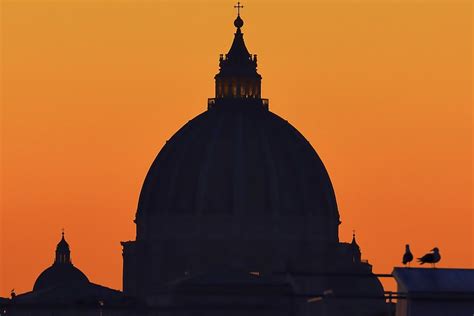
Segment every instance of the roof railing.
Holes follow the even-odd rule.
[[[231,104],[235,106],[237,104],[241,102],[245,105],[247,104],[250,105],[262,106],[264,109],[268,110],[269,108],[269,99],[264,98],[242,97],[231,97],[227,98],[208,98],[208,109],[211,109],[216,107],[217,106],[225,105],[229,105]]]

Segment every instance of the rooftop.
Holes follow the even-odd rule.
[[[457,293],[474,294],[474,269],[435,268],[402,268],[398,267],[394,269],[393,274],[401,290],[411,293],[431,292],[432,293]]]

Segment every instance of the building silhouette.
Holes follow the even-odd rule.
[[[87,315],[92,314],[97,315],[96,311],[101,305],[106,304],[107,306],[126,307],[134,301],[126,298],[121,291],[115,290],[90,282],[87,276],[72,264],[70,246],[65,239],[63,231],[62,237],[57,245],[53,264],[42,272],[35,281],[32,291],[13,296],[7,305],[11,307],[6,315]],[[127,315],[123,313],[116,313],[116,315]]]
[[[316,296],[328,293],[339,298],[335,304],[332,299],[315,300],[308,304],[307,299],[296,299],[296,309],[287,310],[300,315],[348,315],[383,315],[386,311],[383,288],[368,262],[362,261],[360,249],[354,237],[351,243],[340,242],[338,235],[340,219],[335,196],[329,176],[321,160],[311,145],[297,129],[269,110],[269,102],[261,96],[261,76],[257,70],[257,56],[250,54],[245,44],[242,31],[244,23],[239,14],[234,22],[236,30],[230,50],[219,58],[219,72],[215,77],[215,97],[208,100],[208,109],[184,125],[164,146],[149,169],[142,188],[136,214],[136,240],[123,242],[123,289],[125,294],[136,297],[152,306],[161,302],[168,292],[180,293],[181,286],[193,284],[194,291],[209,289],[204,280],[218,280],[221,288],[236,289],[232,270],[239,275],[253,273],[242,290],[215,300],[200,298],[199,303],[210,309],[218,302],[227,304],[245,296],[254,281],[256,286],[263,280],[269,284],[278,284],[283,293],[291,292],[293,297],[300,297],[311,293]],[[214,298],[220,292],[215,290],[208,294]],[[260,294],[263,298],[268,289],[263,287]],[[278,300],[264,300],[267,305]],[[176,296],[172,302],[181,301]]]
[[[215,76],[215,97],[208,100],[207,110],[184,125],[163,147],[148,171],[140,195],[135,219],[137,239],[123,242],[123,293],[90,282],[86,276],[72,264],[69,246],[63,236],[57,247],[55,262],[39,276],[31,292],[18,295],[8,303],[9,315],[177,315],[293,315],[297,316],[338,315],[374,316],[388,315],[382,286],[368,262],[361,259],[361,251],[354,235],[351,243],[341,242],[338,235],[340,220],[336,199],[329,175],[315,150],[298,130],[282,118],[270,111],[268,99],[262,98],[261,77],[257,70],[257,56],[250,54],[245,44],[242,31],[244,22],[239,13],[234,22],[236,30],[230,50],[219,58],[219,71]]]
[[[433,269],[419,268],[402,268],[396,267],[392,273],[394,276],[398,286],[398,292],[403,293],[404,299],[397,300],[396,312],[396,316],[408,316],[429,315],[433,316],[456,315],[474,315],[474,269],[457,269],[437,268]]]

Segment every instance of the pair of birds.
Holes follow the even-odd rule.
[[[426,254],[420,258],[417,258],[418,262],[422,265],[425,263],[430,263],[434,268],[436,263],[440,261],[441,257],[439,251],[440,250],[436,247],[432,249],[430,253]],[[410,250],[410,247],[407,243],[405,252],[403,256],[402,263],[409,266],[414,257]]]

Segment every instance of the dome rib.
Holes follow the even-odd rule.
[[[176,200],[176,196],[178,193],[176,192],[177,182],[179,178],[179,174],[183,171],[184,162],[189,154],[191,147],[195,141],[201,138],[201,140],[206,139],[200,136],[205,132],[208,126],[206,124],[207,118],[201,115],[187,123],[187,125],[193,126],[192,125],[198,122],[199,124],[198,126],[194,126],[194,128],[190,128],[188,132],[190,135],[185,142],[179,144],[179,146],[175,146],[174,142],[177,137],[173,136],[170,140],[170,146],[174,146],[179,150],[178,156],[172,173],[171,180],[167,189],[167,196],[170,197],[165,205],[163,205],[165,212],[169,213],[177,210],[172,205],[173,200]]]
[[[161,209],[165,212],[168,212],[169,204],[159,204],[153,203],[153,200],[162,200],[162,197],[171,196],[179,170],[181,163],[179,163],[185,160],[186,154],[186,145],[193,141],[193,139],[198,137],[196,130],[196,122],[199,127],[198,130],[199,130],[206,126],[205,122],[206,118],[203,114],[201,114],[186,124],[174,134],[162,149],[153,162],[143,184],[139,200],[137,213],[139,214],[146,204],[147,208],[152,208]],[[169,175],[166,178],[170,179],[170,183],[167,183],[166,187],[161,187],[159,182],[149,186],[151,180],[156,178],[155,173],[164,173],[163,176]],[[187,139],[186,143],[179,146],[175,146],[174,141],[177,138]],[[169,159],[178,160],[178,163],[171,164],[171,168],[161,168],[160,165],[169,165]],[[174,157],[176,155],[180,156],[178,158]],[[183,151],[181,147],[185,148]],[[156,198],[158,194],[159,199]]]
[[[271,120],[271,130],[273,135],[270,139],[271,148],[275,155],[278,155],[279,158],[276,165],[277,176],[284,185],[285,189],[280,191],[281,198],[280,201],[281,214],[288,214],[299,215],[301,208],[301,201],[298,197],[300,191],[298,181],[294,176],[298,174],[291,156],[292,142],[288,140],[288,133],[285,129],[287,122],[283,120],[279,117],[271,113],[274,119]]]
[[[269,199],[271,202],[272,213],[276,215],[280,215],[281,211],[280,207],[280,203],[278,193],[279,182],[276,165],[271,152],[267,133],[265,132],[266,128],[265,129],[262,125],[259,130],[262,143],[263,151],[265,155],[266,160],[269,162],[267,166],[268,170],[270,187],[270,195],[271,195]],[[269,124],[269,120],[265,120],[264,123],[265,125]]]
[[[201,215],[205,206],[205,202],[206,196],[212,193],[208,189],[208,183],[207,181],[210,168],[212,164],[212,160],[213,154],[216,148],[216,142],[219,135],[219,132],[223,123],[223,118],[221,117],[217,122],[217,123],[212,129],[212,134],[211,139],[207,145],[206,144],[205,157],[208,159],[203,159],[200,165],[200,169],[198,183],[195,198],[196,212]]]
[[[234,155],[234,161],[233,165],[235,166],[233,176],[234,179],[233,184],[234,185],[233,190],[233,214],[242,214],[243,210],[243,205],[242,203],[245,198],[244,193],[244,181],[243,176],[245,168],[244,163],[245,165],[244,156],[244,141],[243,136],[244,130],[242,113],[238,113],[236,121],[237,128],[235,128],[235,133],[236,143]]]

